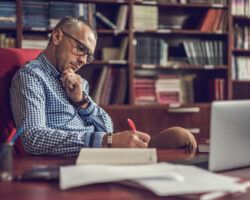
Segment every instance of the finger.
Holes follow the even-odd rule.
[[[68,86],[69,82],[68,82],[71,78],[72,80],[72,75],[67,74],[67,75],[62,76],[61,80],[63,87],[68,87],[69,85]]]
[[[147,148],[148,144],[149,143],[143,140],[143,139],[138,136],[138,134],[133,134],[132,144],[131,147],[140,148]],[[141,132],[140,132],[138,133],[143,133]]]
[[[147,134],[142,132],[136,131],[138,132],[135,132],[141,140],[145,141],[147,144],[150,140],[150,135]]]
[[[66,88],[71,91],[75,90],[74,89],[74,85],[70,83],[67,84],[66,82]]]
[[[68,76],[69,77],[66,77],[65,83],[67,88],[70,88],[68,89],[73,90],[77,88],[78,86],[79,88],[79,82],[78,84],[77,80],[72,77]]]
[[[139,141],[136,141],[135,145],[137,146],[135,147],[142,148],[147,148],[148,147],[148,143],[145,142],[141,140],[137,140]]]
[[[69,71],[63,71],[61,74],[61,79],[63,79],[67,76],[74,74],[73,73]]]
[[[69,76],[71,76],[75,74],[73,70],[71,69],[67,69],[63,71],[61,75],[61,78],[60,79],[64,87],[65,87],[65,79]]]
[[[62,74],[67,73],[65,74],[70,73],[75,73],[73,69],[69,68],[65,68],[67,69],[63,70]]]
[[[63,86],[64,88],[66,85],[66,81],[69,76],[69,74],[68,73],[64,73],[64,75],[63,73],[60,79]]]

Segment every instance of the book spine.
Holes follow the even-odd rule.
[[[96,12],[95,14],[98,19],[99,19],[108,26],[113,29],[117,29],[117,26],[106,17],[102,14],[100,12]]]

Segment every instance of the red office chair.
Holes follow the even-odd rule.
[[[42,50],[30,49],[26,49],[4,48],[0,48],[0,117],[1,115],[0,124],[0,143],[2,143],[6,140],[8,136],[15,127],[10,107],[10,99],[9,90],[11,82],[11,80],[16,71],[21,67],[25,65],[25,63],[36,58],[41,51]],[[19,138],[14,146],[16,154],[20,155],[24,155],[25,153],[21,142]]]

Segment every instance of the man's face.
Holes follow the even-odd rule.
[[[55,56],[56,66],[58,70],[62,72],[63,71],[67,69],[71,69],[75,71],[79,70],[84,64],[86,64],[92,60],[96,44],[96,40],[94,34],[90,28],[86,25],[82,24],[80,26],[74,29],[74,31],[69,31],[61,29],[59,29],[57,34],[59,34],[60,39],[57,46],[56,47]]]

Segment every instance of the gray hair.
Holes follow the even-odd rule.
[[[91,29],[94,34],[96,41],[97,39],[97,35],[96,31],[93,27],[93,26],[88,23],[88,22],[83,19],[83,17],[78,17],[69,16],[62,18],[57,24],[54,29],[55,30],[61,28],[64,30],[70,30],[74,28],[81,23],[86,25]]]

